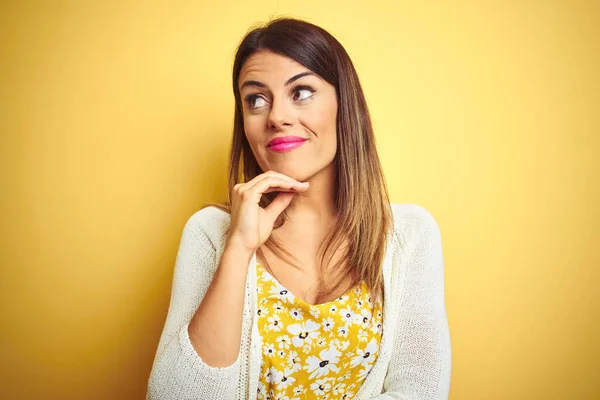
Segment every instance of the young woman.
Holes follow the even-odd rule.
[[[301,20],[281,18],[248,32],[239,46],[233,66],[233,89],[236,103],[229,175],[229,204],[210,205],[196,212],[185,225],[175,267],[170,306],[149,380],[147,399],[447,399],[450,380],[450,340],[444,298],[444,278],[441,236],[435,220],[425,208],[412,204],[390,204],[364,95],[351,60],[339,42],[322,28]]]

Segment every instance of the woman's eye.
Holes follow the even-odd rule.
[[[312,96],[313,90],[309,89],[306,89],[302,88],[304,89],[297,89],[294,93],[293,99],[296,101],[297,100],[304,100]],[[295,96],[298,94],[300,94],[300,96]]]
[[[264,106],[265,101],[262,97],[258,97],[254,99],[258,102],[256,103],[254,103],[254,108],[258,108]]]
[[[247,101],[249,108],[254,109],[259,108],[264,106],[265,101],[262,97],[255,95],[251,95],[249,96],[248,96],[246,101]],[[260,102],[262,101],[263,103]]]

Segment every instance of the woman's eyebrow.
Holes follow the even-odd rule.
[[[287,86],[294,82],[302,77],[309,75],[313,75],[317,76],[313,73],[314,72],[306,71],[293,76],[285,82],[285,86]],[[242,90],[241,89],[247,86],[254,86],[262,88],[266,88],[267,87],[264,83],[254,80],[248,80],[243,83],[240,87],[240,91]]]
[[[292,77],[286,81],[285,86],[287,86],[294,82],[302,77],[309,75],[315,75],[315,74],[309,71],[305,71],[307,72],[300,73]]]

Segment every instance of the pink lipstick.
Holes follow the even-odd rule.
[[[290,135],[272,139],[269,143],[268,146],[269,149],[277,152],[284,152],[292,150],[304,144],[308,140],[305,138]]]

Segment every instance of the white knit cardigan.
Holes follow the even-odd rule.
[[[448,398],[451,368],[451,349],[444,294],[444,266],[440,231],[434,218],[424,207],[414,204],[391,204],[394,216],[393,235],[388,236],[384,265],[384,295],[383,331],[378,358],[360,388],[355,399],[368,399],[439,400]],[[231,365],[223,368],[213,367],[205,363],[193,348],[188,335],[188,324],[205,295],[220,260],[228,234],[231,215],[215,207],[207,207],[196,212],[185,224],[176,260],[169,309],[148,382],[147,399],[185,399],[234,400],[256,399],[262,348],[256,322],[256,254],[252,257],[248,270],[240,349],[237,360]]]

